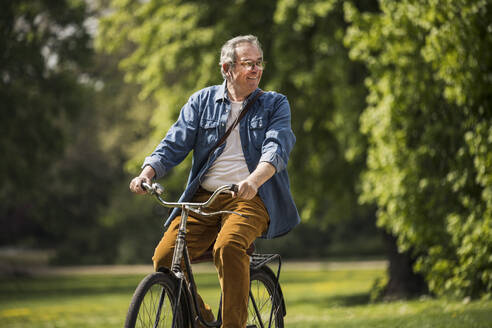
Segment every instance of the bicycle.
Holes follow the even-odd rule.
[[[164,191],[163,187],[157,183],[150,184],[144,183],[142,185],[150,195],[154,195],[160,205],[171,208],[178,207],[182,210],[178,234],[175,245],[171,268],[163,268],[146,276],[138,285],[132,298],[125,322],[125,328],[167,327],[176,328],[195,328],[198,322],[203,326],[212,328],[221,326],[221,318],[222,296],[219,304],[218,313],[214,322],[207,322],[199,311],[197,299],[197,288],[192,271],[192,263],[213,259],[210,251],[191,262],[186,244],[186,227],[189,211],[202,215],[218,215],[226,213],[232,213],[243,216],[238,212],[222,211],[208,213],[203,211],[213,202],[220,193],[237,191],[237,185],[226,185],[217,189],[206,202],[201,203],[179,202],[167,202],[160,197]],[[286,314],[285,304],[279,280],[281,265],[281,258],[279,254],[259,254],[254,252],[254,247],[250,247],[248,254],[250,258],[250,284],[247,328],[280,328],[284,326],[283,319]],[[274,262],[278,263],[277,274],[266,264]],[[186,270],[181,267],[183,262]]]

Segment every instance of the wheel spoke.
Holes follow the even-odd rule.
[[[137,288],[129,310],[126,323],[124,328],[171,328],[174,314],[173,312],[176,294],[176,284],[171,278],[163,273],[155,273],[146,277]],[[177,317],[179,328],[185,323],[180,310]]]
[[[270,327],[278,328],[283,327],[283,317],[280,313],[280,301],[275,282],[273,278],[267,272],[268,269],[261,269],[252,273],[250,289],[251,294],[248,306],[248,325],[265,328]]]

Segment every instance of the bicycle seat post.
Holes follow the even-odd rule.
[[[185,246],[186,228],[187,221],[188,215],[188,208],[183,205],[182,208],[181,219],[177,238],[175,244],[175,249],[173,254],[173,258],[172,262],[171,269],[179,278],[182,278],[181,262],[183,255],[183,251]]]

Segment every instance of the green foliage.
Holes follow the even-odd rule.
[[[135,173],[144,157],[150,153],[174,121],[180,109],[191,93],[208,85],[222,83],[218,64],[220,47],[227,39],[240,34],[256,34],[262,43],[268,65],[262,79],[262,87],[267,90],[272,89],[287,95],[291,104],[294,130],[298,139],[292,155],[289,169],[295,198],[303,219],[318,227],[319,237],[332,232],[334,222],[355,226],[369,238],[378,238],[370,227],[374,221],[374,207],[358,204],[356,187],[359,173],[365,165],[365,139],[359,131],[359,116],[364,107],[365,89],[363,85],[364,66],[349,60],[348,51],[343,44],[343,37],[346,26],[343,15],[343,1],[329,0],[307,1],[236,1],[227,6],[217,2],[189,1],[112,1],[109,15],[101,18],[97,48],[113,54],[122,53],[124,58],[119,65],[125,70],[127,80],[142,85],[141,98],[153,97],[158,105],[151,118],[153,133],[146,144],[129,161],[128,168]],[[174,196],[182,190],[190,161],[177,167],[164,183]],[[363,7],[372,9],[378,6],[369,0]],[[299,236],[299,241],[310,237]]]
[[[281,91],[288,95],[293,111],[292,125],[298,139],[291,158],[291,173],[294,197],[301,211],[301,217],[320,227],[327,228],[333,222],[347,224],[349,220],[359,218],[371,223],[374,211],[371,207],[357,205],[357,193],[358,176],[365,164],[365,139],[359,131],[359,116],[364,107],[365,89],[363,85],[365,70],[361,64],[349,61],[348,51],[342,44],[346,26],[343,15],[343,1],[328,1],[278,1],[274,19],[275,23],[274,30],[276,36],[273,41],[271,58],[274,58],[272,79],[267,86]],[[368,2],[365,9],[375,8],[376,4]]]
[[[88,23],[94,14],[84,1],[18,1],[3,3],[0,19],[2,37],[0,43],[2,50],[0,98],[2,105],[0,125],[3,135],[0,144],[0,151],[6,156],[0,165],[1,182],[0,193],[2,201],[0,206],[1,246],[56,249],[54,261],[58,263],[99,263],[120,261],[129,257],[118,246],[132,226],[109,225],[104,215],[106,205],[112,201],[113,188],[127,191],[128,178],[122,169],[130,154],[140,147],[139,141],[147,137],[149,114],[148,107],[151,102],[138,101],[136,97],[138,89],[135,85],[123,83],[121,74],[114,65],[115,59],[108,56],[94,57]],[[138,244],[131,237],[124,242]]]
[[[142,3],[133,1],[113,1],[111,5],[111,14],[102,18],[100,22],[100,33],[96,44],[98,48],[111,53],[120,53],[128,47],[128,53],[119,65],[126,71],[126,79],[142,86],[141,98],[146,99],[151,96],[158,101],[158,108],[154,111],[151,121],[154,133],[140,152],[136,153],[130,165],[133,169],[142,162],[142,158],[151,152],[177,117],[179,110],[193,92],[208,85],[222,83],[218,64],[219,50],[224,41],[236,34],[238,26],[237,21],[241,20],[245,30],[260,25],[267,29],[262,20],[249,21],[243,14],[247,9],[249,17],[255,12],[262,13],[261,17],[268,16],[268,12],[272,10],[272,4],[258,2],[252,11],[247,2],[238,2],[233,6],[225,6],[217,2],[208,3],[200,1],[150,1]],[[189,170],[189,166],[184,165],[177,168],[179,175],[183,176]],[[181,182],[179,188],[184,187]]]
[[[345,248],[344,243],[353,230],[361,231],[377,249],[377,235],[373,228],[374,207],[357,205],[356,177],[365,163],[365,138],[358,131],[358,119],[366,92],[361,84],[365,71],[363,65],[350,62],[342,41],[345,27],[341,1],[236,1],[228,7],[219,2],[187,1],[112,1],[55,1],[8,1],[1,5],[0,23],[1,27],[0,99],[2,104],[0,127],[3,133],[0,150],[7,158],[0,165],[2,203],[0,207],[1,245],[57,248],[56,263],[146,262],[160,234],[160,220],[165,214],[152,208],[152,200],[135,198],[127,189],[130,175],[138,173],[143,157],[150,153],[175,119],[180,108],[192,92],[207,85],[222,83],[218,65],[219,50],[224,41],[236,35],[251,33],[260,36],[269,64],[263,78],[263,87],[287,94],[292,104],[294,128],[298,138],[290,169],[294,193],[304,219],[312,224],[308,233],[300,229],[290,242],[302,246],[308,238],[327,245],[310,247],[310,256],[357,252],[357,247]],[[189,158],[166,178],[167,199],[176,199],[183,189],[190,163]],[[101,16],[97,48],[107,52],[95,55],[92,40],[95,23]],[[350,246],[368,243],[361,237]]]
[[[492,8],[489,1],[471,1],[449,0],[423,2],[409,1],[396,2],[380,0],[381,13],[361,13],[350,3],[345,4],[346,17],[352,24],[345,37],[352,59],[363,61],[371,72],[366,82],[369,91],[368,105],[361,117],[361,129],[369,138],[367,169],[363,177],[362,201],[378,203],[378,224],[397,236],[400,250],[411,250],[418,258],[416,269],[425,274],[431,290],[439,294],[451,293],[457,296],[490,296],[492,291],[492,232],[492,115],[491,109],[492,37],[490,27]]]
[[[0,142],[0,152],[9,159],[2,160],[0,166],[0,176],[2,183],[0,190],[3,206],[7,206],[17,188],[21,186],[29,192],[32,187],[38,187],[44,183],[43,174],[63,151],[64,143],[64,124],[83,108],[83,103],[79,103],[77,94],[85,91],[77,82],[76,72],[79,66],[86,62],[85,56],[90,52],[87,42],[89,38],[83,26],[85,7],[83,2],[72,1],[71,3],[61,2],[50,5],[43,1],[8,1],[1,4],[0,28],[1,32],[0,45],[2,56],[0,63],[0,96],[2,107],[0,114],[0,128],[2,135]]]
[[[80,83],[79,76],[82,67],[88,63],[91,52],[88,33],[83,25],[87,12],[84,1],[59,1],[55,3],[44,1],[7,1],[0,4],[0,46],[2,57],[0,64],[0,101],[2,105],[0,113],[0,128],[2,135],[0,142],[0,152],[3,157],[0,166],[0,178],[2,182],[0,189],[0,222],[2,226],[0,237],[2,245],[12,243],[20,238],[27,241],[34,236],[43,234],[44,229],[40,226],[41,219],[37,223],[39,204],[46,204],[53,181],[51,174],[55,168],[56,162],[62,157],[69,138],[67,128],[86,108],[86,101],[91,89]]]

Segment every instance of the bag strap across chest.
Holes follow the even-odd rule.
[[[229,127],[225,133],[218,141],[211,150],[210,149],[209,155],[213,153],[219,146],[223,144],[232,131],[246,114],[259,97],[264,93],[261,89],[246,105],[240,113],[240,114],[236,119],[233,124]]]

